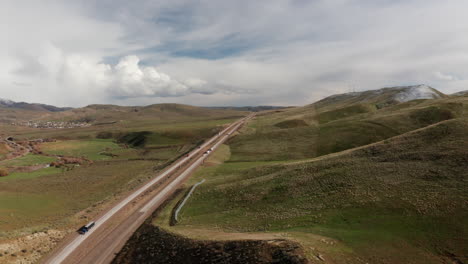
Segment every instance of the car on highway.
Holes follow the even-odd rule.
[[[95,222],[92,222],[88,223],[89,224],[83,226],[77,230],[78,233],[82,235],[83,235],[89,231],[95,224]]]

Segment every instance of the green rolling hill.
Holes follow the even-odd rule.
[[[467,186],[468,168],[468,101],[466,97],[450,97],[441,95],[436,98],[387,103],[382,107],[376,105],[395,96],[393,88],[387,95],[385,88],[377,100],[360,99],[324,100],[306,106],[261,113],[244,128],[240,134],[230,140],[222,152],[224,163],[210,163],[196,174],[188,185],[206,179],[205,183],[199,187],[180,214],[181,220],[174,226],[167,225],[174,202],[168,206],[155,223],[180,234],[195,238],[207,238],[203,234],[216,227],[217,232],[260,232],[285,236],[302,244],[311,263],[467,263],[466,249],[468,233]]]

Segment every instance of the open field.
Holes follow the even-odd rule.
[[[18,158],[0,162],[0,166],[25,166],[29,165],[46,164],[50,163],[56,160],[56,158],[47,156],[32,154],[28,154],[26,155]]]
[[[8,176],[0,177],[0,182],[7,181],[22,179],[29,179],[46,175],[58,173],[62,171],[61,169],[53,167],[47,167],[49,168],[44,168],[40,169],[30,172],[14,172],[9,174]]]
[[[82,210],[92,206],[99,205],[101,200],[111,199],[120,193],[139,184],[139,180],[147,179],[154,173],[153,168],[158,162],[145,161],[107,162],[98,162],[89,166],[76,168],[70,171],[62,171],[58,169],[50,168],[54,173],[37,177],[30,177],[42,170],[32,173],[27,177],[17,177],[13,180],[0,181],[1,197],[7,197],[6,199],[0,198],[1,204],[0,228],[3,235],[12,235],[15,230],[50,227],[60,227],[76,220],[69,218]],[[31,203],[42,213],[38,214],[27,209]],[[89,216],[95,213],[91,209],[88,213],[83,214]],[[38,200],[48,201],[37,205]],[[14,197],[19,199],[20,203],[15,202]]]
[[[91,160],[99,160],[110,159],[110,156],[101,155],[102,152],[111,152],[120,150],[120,147],[115,143],[110,140],[102,139],[96,139],[92,140],[69,140],[65,141],[49,142],[41,144],[40,148],[44,153],[53,155],[57,155],[79,157],[83,157],[87,158]]]
[[[308,245],[316,243],[321,244],[320,239],[336,241],[326,247],[309,249],[309,256],[323,255],[336,263],[407,263],[439,263],[443,261],[467,261],[465,252],[467,244],[468,217],[466,199],[468,162],[466,153],[468,124],[468,119],[454,119],[344,154],[322,159],[296,162],[228,162],[217,166],[207,167],[199,171],[187,186],[205,177],[206,182],[199,186],[180,214],[180,223],[171,228],[176,231],[189,234],[191,229],[214,229],[226,232],[261,232],[285,233],[293,239]],[[157,225],[167,223],[170,207],[162,215],[166,217],[156,221]],[[323,237],[317,240],[313,236]]]
[[[2,136],[14,136],[15,140],[57,139],[56,142],[37,143],[37,147],[44,155],[29,154],[23,157],[1,162],[0,166],[16,168],[33,166],[37,164],[47,164],[56,160],[56,155],[75,157],[82,157],[95,161],[81,166],[71,166],[60,168],[45,168],[27,172],[18,171],[0,179],[0,237],[11,238],[37,230],[73,228],[85,218],[91,218],[121,194],[134,188],[150,178],[167,164],[195,146],[204,139],[212,135],[224,125],[245,114],[241,112],[218,110],[196,109],[178,105],[159,107],[157,111],[151,108],[141,110],[147,112],[140,118],[126,120],[122,118],[116,123],[65,129],[43,129],[8,125],[2,124]],[[145,131],[144,144],[134,146],[125,140],[125,136]],[[118,116],[118,112],[110,112],[106,120],[104,111],[92,110],[99,116],[97,121],[105,121]],[[120,117],[136,115],[132,110]],[[72,118],[73,114],[56,113]]]
[[[0,168],[3,168],[10,173],[6,176],[0,177],[0,182],[4,181],[8,181],[20,179],[28,179],[50,174],[56,173],[60,171],[59,168],[47,167],[50,163],[57,160],[55,157],[40,155],[29,153],[29,154],[12,159],[0,161]]]

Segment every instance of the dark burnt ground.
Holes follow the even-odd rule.
[[[296,264],[308,263],[305,257],[302,249],[298,243],[282,239],[274,240],[249,240],[227,241],[202,241],[189,239],[184,237],[167,232],[147,222],[140,227],[137,231],[130,239],[112,262],[114,264],[147,263],[155,263],[176,264],[185,263],[189,264],[202,263],[231,263],[235,264],[264,263],[275,263]]]

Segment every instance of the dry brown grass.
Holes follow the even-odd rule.
[[[9,171],[8,170],[4,168],[0,168],[0,177],[8,176],[9,175]]]

